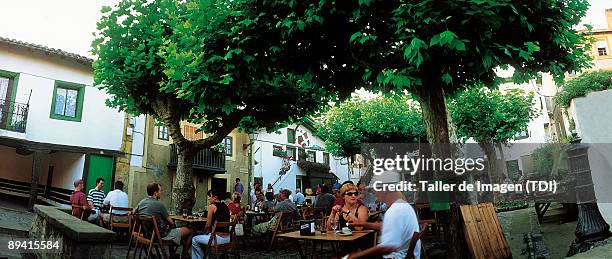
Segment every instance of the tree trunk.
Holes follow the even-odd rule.
[[[488,141],[481,141],[483,142],[479,142],[479,146],[481,147],[485,154],[487,158],[488,172],[488,176],[491,183],[496,182],[497,182],[498,176],[497,162],[497,158],[494,147],[492,143]]]
[[[417,97],[421,107],[428,141],[432,146],[432,157],[443,158],[451,158],[448,120],[443,88],[440,82],[435,80],[417,89],[413,92]],[[448,254],[448,258],[463,258],[467,256],[467,252],[463,234],[461,215],[459,205],[456,201],[456,193],[452,192],[450,198],[452,202],[447,217],[448,231],[446,236],[449,249]],[[434,176],[436,180],[443,180],[447,183],[457,183],[459,177],[451,172],[435,172]]]
[[[501,175],[504,180],[507,178],[508,178],[508,174],[506,165],[505,164],[505,156],[503,152],[503,148],[501,143],[499,142],[495,143],[500,155],[499,165],[498,167]]]
[[[184,209],[191,210],[195,203],[195,189],[193,185],[193,160],[195,152],[188,148],[182,147],[178,147],[178,161],[175,181],[174,182],[172,192],[172,202],[176,213],[180,213]]]
[[[445,148],[439,149],[435,147],[447,146],[450,142],[449,135],[449,130],[446,105],[445,103],[444,92],[440,84],[432,84],[415,91],[422,110],[423,118],[427,135],[428,142],[434,145],[433,155],[439,157],[450,157],[450,150]]]

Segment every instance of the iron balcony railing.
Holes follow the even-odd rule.
[[[224,152],[211,149],[212,148],[206,148],[196,153],[193,159],[193,169],[199,169],[204,170],[216,173],[221,173],[225,172],[225,162],[226,160]],[[178,164],[178,152],[177,148],[175,144],[170,144],[170,160],[167,166],[171,168],[175,168]]]
[[[2,129],[16,132],[25,133],[29,106],[28,104],[19,103],[0,99],[0,129]]]

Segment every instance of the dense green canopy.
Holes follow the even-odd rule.
[[[333,155],[347,157],[361,152],[361,144],[370,143],[419,143],[426,139],[421,112],[417,105],[413,100],[406,97],[395,96],[387,97],[382,96],[371,99],[356,98],[339,104],[323,114],[322,122],[318,131],[325,141],[326,147]]]
[[[486,88],[470,88],[458,93],[449,104],[449,109],[452,120],[456,127],[456,135],[464,141],[472,137],[476,142],[505,143],[510,140],[523,131],[527,129],[528,123],[537,115],[537,111],[534,107],[534,98],[533,93],[526,93],[520,89],[512,89],[502,92],[499,90],[490,90]]]
[[[591,92],[601,91],[605,90],[612,89],[612,71],[600,70],[601,71],[587,72],[566,82],[562,87],[561,91],[555,96],[555,102],[565,107],[569,106],[572,99],[586,95]]]

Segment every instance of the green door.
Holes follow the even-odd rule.
[[[114,162],[114,158],[108,156],[90,155],[86,188],[85,192],[87,192],[91,189],[95,187],[96,183],[95,184],[96,179],[100,177],[103,178],[105,183],[103,188],[103,192],[107,194],[110,190],[112,185],[112,178]]]

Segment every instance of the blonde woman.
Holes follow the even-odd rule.
[[[332,208],[329,219],[327,223],[327,229],[332,230],[335,222],[336,230],[340,230],[344,227],[348,227],[352,230],[363,230],[362,226],[357,227],[351,224],[349,226],[348,222],[365,222],[368,218],[368,209],[358,202],[359,194],[358,188],[354,184],[348,183],[341,187],[340,191],[342,199],[344,200],[344,205],[337,205]]]

